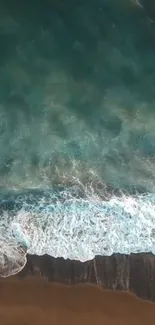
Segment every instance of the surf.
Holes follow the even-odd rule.
[[[128,254],[132,253],[149,252],[155,253],[155,195],[152,193],[139,193],[132,195],[123,192],[120,196],[112,194],[109,198],[102,198],[97,194],[87,190],[82,194],[73,187],[64,189],[48,189],[40,192],[36,191],[19,195],[15,194],[12,200],[2,200],[0,206],[1,216],[0,220],[1,266],[0,275],[7,274],[7,276],[14,272],[18,273],[25,264],[26,254],[31,254],[42,255],[47,254],[56,257],[62,257],[65,259],[79,260],[83,262],[92,259],[97,255],[109,256],[115,253]]]

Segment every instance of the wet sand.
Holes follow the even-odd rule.
[[[97,288],[91,285],[84,285],[68,286],[56,284],[50,284],[47,282],[36,278],[18,279],[15,277],[4,279],[0,279],[0,325],[27,325],[32,324],[43,325],[77,325],[81,324],[98,325],[102,324],[111,325],[126,325],[130,324],[134,325],[143,324],[155,325],[155,304],[145,301],[143,301],[130,294],[117,292],[113,292]]]

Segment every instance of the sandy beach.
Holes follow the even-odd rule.
[[[68,286],[56,284],[51,284],[43,280],[30,277],[26,279],[18,279],[15,277],[4,279],[0,279],[0,325],[30,325],[34,324],[41,325],[63,325],[70,324],[74,325],[81,324],[98,325],[103,324],[110,325],[117,324],[122,325],[129,324],[136,325],[140,324],[143,325],[147,324],[151,325],[155,323],[155,307],[154,303],[140,300],[131,294],[109,291],[98,288],[92,285],[84,285]]]

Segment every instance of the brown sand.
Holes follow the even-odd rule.
[[[139,300],[133,295],[124,293],[107,291],[90,285],[64,286],[65,285],[50,284],[44,280],[28,278],[23,280],[14,277],[0,280],[0,325],[43,325],[77,325],[81,324],[86,325],[98,325],[102,324],[111,325],[124,325],[133,324],[131,325],[155,324],[155,304],[148,302]]]

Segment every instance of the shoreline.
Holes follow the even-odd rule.
[[[50,283],[58,283],[66,285],[88,284],[93,285],[99,288],[109,289],[107,290],[132,293],[136,296],[144,300],[155,302],[155,256],[150,253],[143,253],[139,254],[133,254],[129,255],[119,254],[114,254],[110,256],[97,256],[92,260],[83,263],[79,261],[60,258],[55,258],[48,255],[39,256],[26,254],[27,262],[24,268],[14,276],[20,279],[27,279],[31,275],[34,279],[37,278],[45,279]],[[9,264],[5,271],[9,274]],[[9,281],[9,277],[5,278]],[[2,274],[2,280],[4,278]]]

